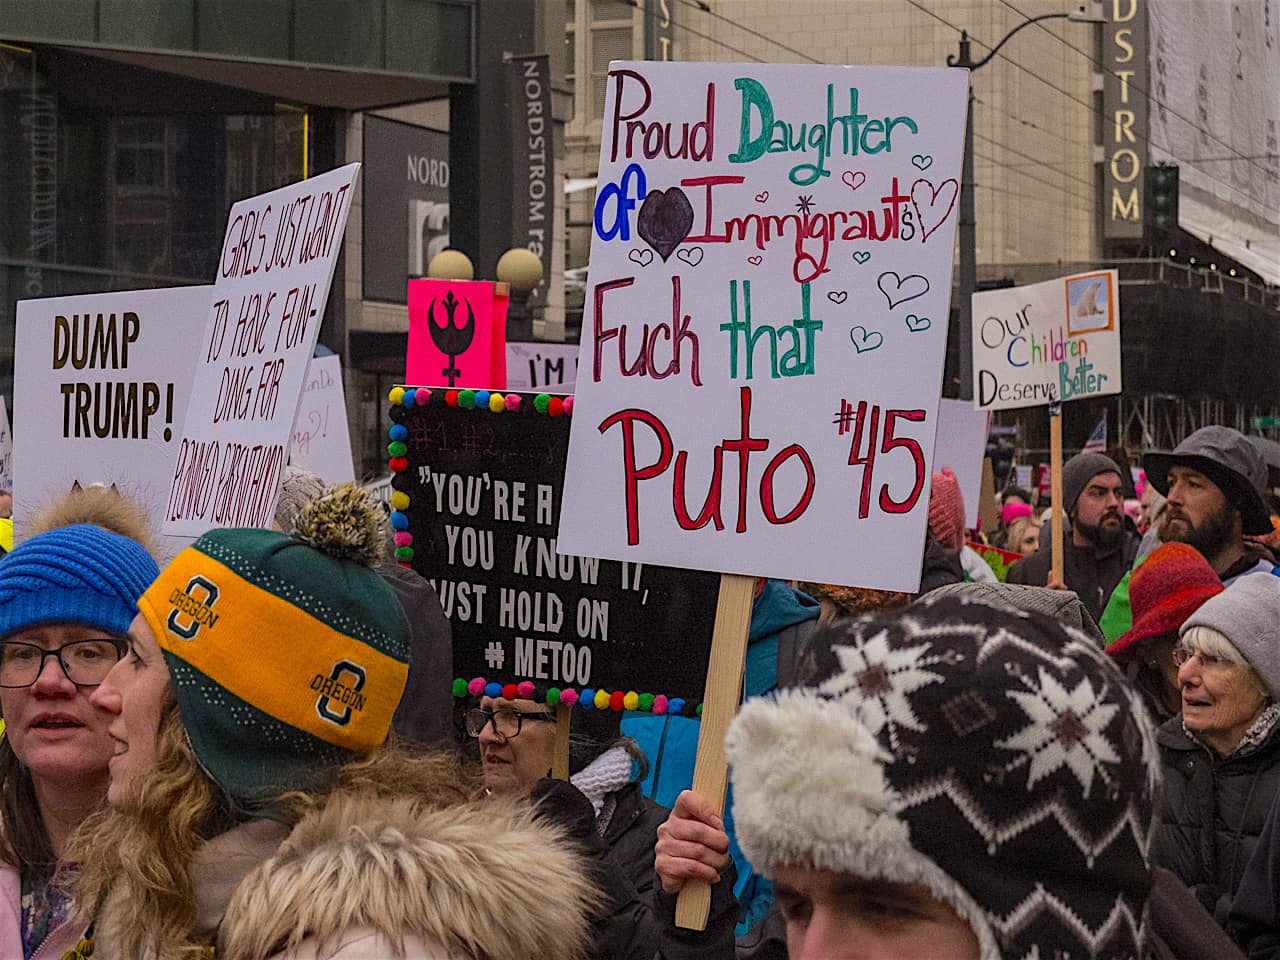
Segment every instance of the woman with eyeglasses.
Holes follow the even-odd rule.
[[[1183,624],[1173,654],[1181,700],[1181,712],[1161,726],[1157,734],[1164,773],[1161,826],[1157,846],[1157,861],[1177,874],[1221,924],[1225,924],[1229,908],[1280,787],[1280,615],[1280,578],[1262,573],[1242,577],[1223,592],[1205,601]]]
[[[28,960],[58,960],[79,942],[86,925],[69,921],[70,899],[61,880],[53,882],[69,835],[104,801],[110,780],[109,763],[115,750],[107,729],[113,717],[90,702],[90,697],[122,655],[126,631],[137,612],[137,600],[159,573],[154,560],[138,541],[90,524],[78,524],[42,532],[6,555],[0,563],[0,707],[5,723],[0,757],[0,957]]]

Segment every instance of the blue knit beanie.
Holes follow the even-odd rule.
[[[160,572],[154,560],[137,541],[90,524],[77,524],[46,531],[22,543],[0,560],[0,637],[41,624],[66,622],[98,627],[115,634],[124,634],[138,611],[137,600]]]

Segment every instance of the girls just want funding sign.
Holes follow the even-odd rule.
[[[610,66],[585,314],[558,549],[566,553],[734,573],[821,580],[904,591],[918,587],[945,343],[968,73],[950,69],[626,62]]]
[[[1068,276],[1036,284],[982,292],[973,296],[974,407],[987,410],[1014,409],[1121,392],[1121,348],[1117,270],[1105,270]]]

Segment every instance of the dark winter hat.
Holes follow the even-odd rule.
[[[1116,462],[1105,455],[1094,453],[1080,453],[1067,461],[1063,468],[1064,512],[1073,510],[1080,496],[1088,484],[1094,477],[1110,472],[1120,476],[1120,468]]]
[[[1183,466],[1201,473],[1219,487],[1230,504],[1241,513],[1243,534],[1264,535],[1272,532],[1270,514],[1265,501],[1267,470],[1264,461],[1246,437],[1233,429],[1219,425],[1209,425],[1190,434],[1171,452],[1150,452],[1143,457],[1143,465],[1152,484],[1161,495],[1167,497],[1169,492],[1168,471],[1175,466]]]
[[[1159,781],[1158,754],[1145,708],[1116,668],[1089,638],[1042,615],[950,597],[925,598],[906,610],[869,617],[829,629],[815,640],[813,686],[747,702],[731,725],[726,744],[735,795],[735,819],[743,851],[768,874],[779,864],[806,865],[867,878],[923,884],[972,925],[984,960],[1020,960],[1035,956],[1128,960],[1145,955],[1154,795]]]
[[[137,600],[160,572],[145,548],[134,540],[91,524],[77,524],[48,530],[20,544],[0,561],[0,637],[45,623],[77,623],[123,635],[138,612]]]
[[[1176,542],[1163,545],[1152,553],[1132,574],[1129,587],[1130,602],[1133,615],[1132,627],[1107,648],[1108,655],[1118,656],[1135,644],[1153,637],[1177,633],[1182,625],[1206,600],[1224,591],[1221,580],[1198,550],[1186,544]]]
[[[163,651],[189,741],[204,770],[233,800],[250,805],[293,789],[323,789],[340,765],[383,744],[405,686],[409,660],[409,626],[393,591],[371,567],[382,550],[379,507],[362,491],[349,483],[308,504],[293,536],[261,529],[223,529],[207,532],[166,567],[138,604]]]

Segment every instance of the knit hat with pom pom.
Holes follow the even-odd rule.
[[[323,790],[341,765],[383,744],[405,686],[409,660],[409,625],[393,592],[372,568],[382,549],[381,514],[377,504],[360,489],[346,483],[306,505],[294,535],[259,529],[218,529],[206,533],[174,559],[138,603],[163,651],[177,704],[192,747],[203,769],[237,805],[250,806],[294,789]]]
[[[933,474],[928,514],[929,532],[935,541],[956,550],[963,546],[965,538],[965,506],[957,477],[950,468],[945,467]]]

